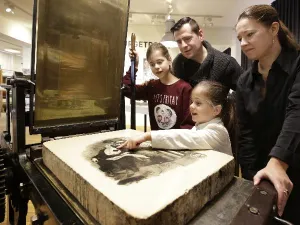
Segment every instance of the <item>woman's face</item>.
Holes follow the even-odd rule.
[[[267,28],[262,24],[253,19],[242,18],[237,24],[236,27],[237,37],[241,44],[241,48],[245,55],[251,60],[258,60],[266,56],[272,52],[273,41],[275,37],[274,33],[274,29],[270,28]]]

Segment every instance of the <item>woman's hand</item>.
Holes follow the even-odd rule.
[[[286,172],[288,165],[282,161],[276,158],[271,158],[268,163],[266,167],[258,172],[254,177],[254,185],[258,185],[261,180],[263,179],[267,179],[271,181],[276,189],[278,194],[278,198],[277,202],[278,212],[279,216],[282,216],[283,212],[289,196],[293,188],[293,184],[289,178]]]
[[[131,138],[124,142],[124,143],[117,147],[118,149],[123,148],[129,149],[133,149],[137,148],[140,144],[146,141],[150,141],[151,139],[151,133],[149,132],[148,132],[144,133],[144,134],[137,137]]]

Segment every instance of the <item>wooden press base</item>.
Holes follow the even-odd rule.
[[[234,175],[234,160],[231,156],[211,150],[201,151],[159,151],[141,149],[137,151],[119,151],[113,147],[120,143],[120,139],[141,134],[141,132],[132,130],[117,131],[74,137],[46,142],[43,146],[43,159],[44,163],[62,183],[78,200],[87,211],[98,221],[103,225],[147,224],[185,224],[197,214],[203,206],[225,187],[232,179]]]

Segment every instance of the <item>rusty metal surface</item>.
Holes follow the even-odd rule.
[[[62,125],[85,121],[105,120],[114,119],[119,116],[120,94],[120,82],[123,74],[128,15],[128,0],[78,0],[74,1],[64,0],[39,0],[38,9],[38,31],[37,36],[36,91],[34,127],[40,127]]]

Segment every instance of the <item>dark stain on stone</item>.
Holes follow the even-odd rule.
[[[141,147],[134,151],[126,149],[117,149],[117,147],[126,140],[123,138],[113,138],[97,142],[88,146],[86,151],[83,152],[83,156],[108,176],[114,179],[121,185],[126,185],[135,182],[137,182],[152,176],[157,176],[164,172],[175,168],[179,166],[184,166],[192,163],[201,158],[205,157],[205,154],[195,151],[186,151],[182,150],[178,151],[168,151],[156,149],[154,150],[150,147]]]

